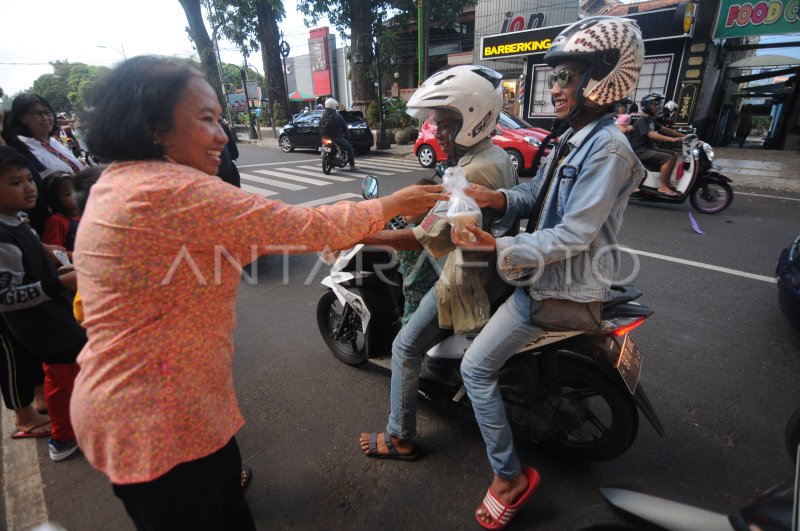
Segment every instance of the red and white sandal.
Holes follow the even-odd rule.
[[[533,492],[538,488],[540,481],[540,476],[532,467],[523,467],[522,472],[528,479],[528,485],[525,491],[519,495],[515,501],[510,505],[506,505],[495,496],[490,487],[479,509],[483,509],[484,515],[490,516],[492,522],[488,523],[482,520],[478,515],[476,510],[475,516],[478,523],[486,529],[497,530],[504,528],[512,519],[516,514],[518,510],[528,499]]]

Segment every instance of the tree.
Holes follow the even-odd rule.
[[[374,38],[381,39],[381,49],[389,49],[384,42],[391,40],[394,33],[390,27],[404,27],[416,24],[417,12],[417,0],[298,0],[298,8],[305,16],[306,26],[310,27],[318,22],[322,17],[326,17],[345,38],[350,37],[351,59],[359,52],[364,60],[362,64],[352,63],[352,74],[354,105],[364,110],[368,102],[376,98],[372,44]],[[430,3],[431,18],[441,27],[452,27],[458,16],[466,5],[472,5],[477,0],[424,0]],[[392,22],[391,26],[384,23],[391,18]],[[382,63],[388,57],[382,57]]]
[[[64,61],[56,61],[51,63],[54,73],[41,75],[33,82],[32,92],[43,97],[49,102],[56,112],[63,111],[72,111],[80,113],[84,106],[85,96],[88,89],[101,75],[109,70],[107,67],[88,65],[81,63],[71,63]]]
[[[222,91],[222,85],[213,44],[210,39],[205,25],[201,10],[200,0],[178,0],[185,12],[189,26],[187,31],[196,48],[200,58],[202,71],[216,92],[219,102],[223,109],[227,107]]]
[[[284,79],[279,50],[279,34],[277,24],[286,14],[281,0],[210,0],[212,7],[211,14],[212,26],[219,29],[223,36],[237,45],[247,57],[251,51],[261,51],[265,82],[270,104],[279,103],[288,114],[288,95]]]

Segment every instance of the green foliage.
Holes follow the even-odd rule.
[[[377,101],[371,101],[368,106],[365,114],[365,118],[368,123],[373,130],[379,126],[378,105]]]
[[[384,100],[384,119],[385,127],[398,127],[402,128],[408,126],[414,121],[406,112],[406,102],[400,98]]]
[[[273,116],[274,122],[276,127],[280,127],[286,124],[287,122],[282,106],[278,103],[276,101],[273,105]]]
[[[70,63],[62,61],[51,62],[55,73],[42,75],[34,81],[31,91],[43,97],[49,102],[56,112],[64,111],[80,113],[83,108],[86,94],[90,86],[109,69],[105,67],[89,65],[82,63]]]
[[[752,115],[752,127],[756,130],[758,135],[764,134],[768,129],[771,123],[771,116]]]

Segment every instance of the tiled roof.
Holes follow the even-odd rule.
[[[649,0],[647,1],[630,4],[616,5],[608,6],[602,10],[602,15],[613,15],[617,16],[630,14],[631,13],[651,11],[675,6],[685,0]]]

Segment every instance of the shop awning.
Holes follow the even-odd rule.
[[[312,101],[316,100],[316,97],[312,95],[304,93],[298,90],[296,90],[288,95],[289,101]]]
[[[800,65],[800,60],[788,56],[778,55],[755,55],[753,56],[747,57],[734,62],[728,65],[728,68],[737,68],[741,69],[754,68],[763,68],[785,66],[793,66]]]

